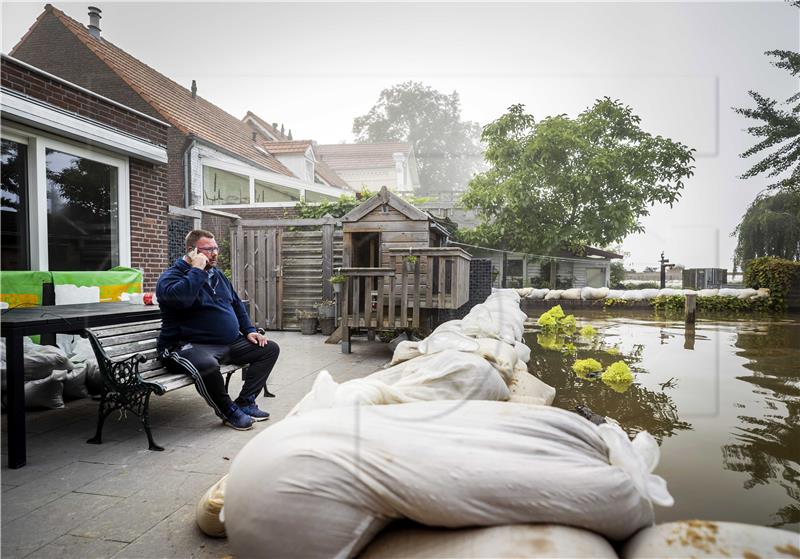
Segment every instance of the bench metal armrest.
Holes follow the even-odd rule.
[[[89,330],[84,330],[81,335],[88,338],[92,347],[101,372],[114,391],[129,391],[141,385],[145,382],[139,375],[139,364],[144,363],[147,359],[142,355],[138,353],[117,361],[111,359],[94,333]]]

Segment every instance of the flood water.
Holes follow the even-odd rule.
[[[655,472],[665,478],[676,505],[670,508],[656,507],[657,522],[694,518],[747,523],[800,531],[800,317],[764,320],[699,320],[693,329],[686,329],[682,320],[670,320],[649,315],[578,312],[578,328],[590,323],[599,333],[593,338],[556,338],[541,334],[533,324],[524,339],[533,350],[529,370],[557,390],[554,406],[572,410],[578,404],[588,405],[594,412],[616,419],[630,434],[646,429],[658,440],[662,454]],[[636,380],[627,387],[612,387],[597,379],[580,378],[570,369],[575,360],[592,357],[605,367],[621,359],[630,366]]]

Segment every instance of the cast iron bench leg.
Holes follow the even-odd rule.
[[[149,422],[149,400],[152,393],[148,392],[144,401],[144,407],[141,416],[141,420],[148,439],[149,446],[149,450],[154,451],[164,451],[164,448],[155,443]]]

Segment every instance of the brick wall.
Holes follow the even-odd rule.
[[[123,108],[26,68],[12,60],[3,59],[0,80],[2,86],[48,103],[54,106],[112,127],[165,147],[167,141],[167,126],[152,121]]]
[[[185,198],[184,152],[188,146],[188,138],[173,127],[169,129],[167,136],[168,174],[168,198],[169,204],[181,208],[186,207]]]
[[[130,212],[131,234],[131,257],[132,267],[142,269],[144,273],[144,291],[153,291],[158,276],[167,267],[167,246],[168,242],[167,231],[166,166],[148,163],[130,158]]]

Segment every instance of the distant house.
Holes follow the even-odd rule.
[[[169,124],[158,117],[96,93],[19,60],[2,55],[2,103],[0,107],[2,145],[1,248],[0,264],[3,271],[97,271],[119,266],[131,266],[144,270],[144,289],[152,289],[157,276],[167,264],[167,172]]]
[[[354,189],[359,190],[365,188],[374,192],[379,191],[382,186],[399,195],[410,195],[416,193],[420,188],[419,171],[413,148],[409,143],[397,142],[395,143],[385,143],[329,144],[317,146],[317,152],[321,160]]]
[[[254,126],[255,118],[238,119],[199,95],[194,81],[189,89],[175,82],[116,46],[101,35],[99,10],[92,9],[88,29],[49,4],[12,51],[12,56],[50,73],[170,125],[167,134],[167,186],[163,194],[170,208],[169,237],[171,255],[182,253],[182,236],[199,222],[197,208],[205,211],[224,210],[210,215],[223,216],[230,212],[243,217],[281,217],[286,209],[301,200],[337,200],[344,192],[344,181],[334,179],[327,169],[316,170],[316,158],[308,143],[298,143],[279,136],[271,140]],[[225,231],[226,227],[221,222],[217,230]],[[163,219],[161,214],[148,217]]]

